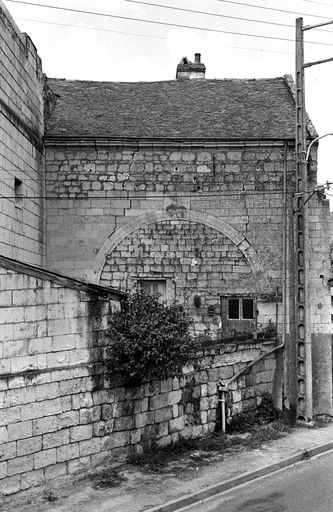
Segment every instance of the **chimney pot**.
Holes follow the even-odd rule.
[[[195,53],[195,63],[191,62],[187,57],[183,57],[177,67],[176,76],[176,80],[200,79],[204,79],[206,70],[205,66],[201,61],[201,53]]]

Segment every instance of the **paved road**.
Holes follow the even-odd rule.
[[[223,496],[212,498],[204,502],[181,510],[192,512],[333,512],[333,451],[295,465],[291,467],[227,492]]]

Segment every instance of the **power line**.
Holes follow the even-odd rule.
[[[163,8],[173,10],[185,12],[192,13],[207,15],[211,16],[237,20],[246,21],[257,23],[287,27],[294,27],[294,25],[274,22],[254,19],[248,18],[239,17],[228,15],[203,11],[194,10],[185,8],[172,6],[163,4],[159,4],[147,2],[140,0],[124,0],[124,1],[132,3],[155,7]]]
[[[120,31],[109,29],[105,29],[97,27],[80,26],[76,25],[39,20],[23,18],[18,17],[16,20],[26,21],[36,23],[46,24],[59,26],[70,27],[77,28],[75,29],[91,30],[128,35],[138,37],[158,39],[166,40],[168,38],[164,36],[157,36],[130,32]],[[224,45],[225,48],[231,48],[244,50],[251,51],[256,51],[268,53],[283,54],[288,55],[292,55],[292,52],[287,52],[271,50],[260,48],[243,47],[239,46],[231,45]],[[204,42],[201,40],[200,44],[204,44],[217,46],[214,43]],[[178,38],[174,40],[181,41],[186,41],[190,42],[192,40],[184,39],[178,39]]]
[[[288,24],[269,21],[260,20],[256,19],[239,17],[204,11],[201,11],[172,6],[169,5],[152,3],[141,0],[124,0],[124,1],[132,3],[161,8],[185,12],[192,13],[207,15],[211,16],[243,21],[265,24],[276,26],[286,27],[290,28],[294,28],[294,24]],[[332,32],[329,30],[325,30],[318,30],[324,32]]]
[[[25,21],[44,24],[60,26],[67,27],[72,27],[77,29],[92,30],[113,33],[128,35],[140,37],[158,39],[167,39],[167,37],[150,35],[130,32],[121,31],[109,29],[105,29],[98,27],[86,26],[82,26],[71,24],[52,22],[42,20],[38,20],[29,18],[25,18],[17,17],[16,20]]]
[[[8,186],[8,183],[12,183],[14,179],[14,176],[10,177],[8,177],[0,176],[0,184],[2,183]],[[40,175],[38,175],[38,178],[29,177],[25,175],[22,178],[24,182],[33,181],[37,182],[39,177],[40,179],[41,177]],[[16,173],[25,173],[25,171],[21,170],[13,170],[9,171],[5,171],[7,175],[11,172]],[[274,175],[278,176],[282,175],[282,171],[272,171],[271,170],[270,175]],[[78,178],[74,180],[72,179],[68,179],[64,178],[64,181],[69,181],[72,183],[78,181],[79,181]],[[287,174],[292,176],[294,175],[294,171],[288,171]],[[92,183],[94,182],[88,179],[86,180],[81,180],[84,182],[88,182]],[[53,183],[56,183],[53,181],[51,182],[49,178],[45,178],[46,181]],[[58,185],[59,184],[63,182],[57,181]],[[247,161],[247,163],[251,163],[250,161]],[[257,161],[252,163],[256,163],[257,163],[258,159]],[[48,172],[50,171],[45,171]],[[79,173],[78,176],[80,175]]]
[[[297,15],[298,16],[307,16],[324,20],[329,20],[332,18],[328,18],[323,16],[307,13],[300,13],[297,11],[292,11],[280,9],[252,4],[230,0],[217,0],[217,1],[230,4],[241,6],[251,7],[265,10],[278,12]],[[10,1],[14,1],[12,0],[7,0]]]
[[[322,2],[320,2],[312,0],[302,0],[302,1],[318,5],[322,5],[330,7],[333,7],[333,4],[332,3],[330,4]]]
[[[79,13],[118,19],[147,23],[158,25],[175,27],[217,33],[221,33],[246,37],[250,37],[283,41],[294,42],[294,39],[271,36],[267,36],[256,34],[244,33],[233,31],[229,31],[202,27],[189,25],[186,25],[160,21],[143,19],[104,13],[100,13],[93,11],[87,11],[76,9],[40,4],[31,2],[27,2],[23,0],[6,0],[9,2],[40,7],[47,8],[69,12]],[[308,44],[311,44],[327,46],[333,46],[333,43],[327,43],[315,41],[307,41]]]
[[[28,173],[30,174],[36,171],[33,169],[9,168],[11,169],[0,168],[0,172],[8,175],[10,173],[24,173],[22,174]],[[257,165],[260,158],[258,158],[251,160],[246,160],[245,164],[255,164]],[[272,170],[274,171],[269,171],[270,175],[282,175],[282,170]],[[7,180],[12,181],[14,177],[7,177],[2,175],[0,178],[1,181]],[[24,177],[24,180],[35,180],[35,178],[29,177]],[[45,171],[46,175],[49,172],[58,172],[56,171],[49,171],[46,167]],[[98,174],[90,173],[91,176],[98,177]],[[294,174],[294,171],[291,170],[286,173],[290,174]],[[59,171],[59,174],[64,175],[64,171]],[[79,171],[76,175],[80,175]],[[67,181],[73,181],[72,179]],[[88,179],[83,181],[89,181]],[[47,180],[49,178],[44,178]]]
[[[109,200],[111,201],[115,199],[130,200],[132,199],[149,201],[151,199],[162,199],[166,197],[174,196],[178,191],[170,191],[163,193],[145,195],[147,191],[139,191],[135,194],[129,194],[130,191],[123,190],[128,193],[126,195],[111,195],[107,197],[105,196],[97,197],[99,196],[89,197],[90,196],[75,197],[54,195],[22,196],[22,199],[31,199],[64,200],[74,200],[72,201],[91,200],[95,201],[102,200]],[[278,190],[250,190],[238,189],[240,190],[220,191],[222,192],[211,193],[208,191],[194,191],[187,193],[178,194],[176,198],[188,198],[208,200],[213,197],[235,197],[239,198],[240,195],[250,196],[267,195],[289,195],[295,193],[291,191],[286,192]],[[1,195],[0,199],[8,199],[13,200],[18,198],[15,196],[9,196]]]

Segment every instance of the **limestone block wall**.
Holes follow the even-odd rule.
[[[98,355],[98,341],[102,345],[111,309],[119,305],[114,295],[95,289],[90,289],[77,282],[66,280],[31,267],[1,258],[0,265],[0,494],[10,494],[61,474],[72,473],[82,463],[90,462],[91,455],[103,450],[89,443],[93,435],[92,416],[99,409],[87,409],[93,406],[92,391],[97,387],[95,362],[102,357]]]
[[[100,283],[118,288],[124,291],[134,289],[139,280],[165,278],[167,285],[166,299],[170,302],[174,301],[189,306],[191,315],[196,321],[196,328],[200,331],[209,326],[213,329],[218,328],[221,316],[220,293],[227,289],[229,293],[243,292],[256,294],[256,284],[250,265],[241,251],[230,239],[208,226],[180,219],[162,222],[144,227],[125,237],[107,257],[101,274]],[[200,297],[200,307],[194,307],[194,296]]]
[[[57,200],[47,202],[48,216],[48,264],[55,270],[62,270],[79,277],[93,279],[94,262],[96,255],[107,238],[118,229],[129,224],[135,219],[148,212],[165,210],[169,207],[176,218],[181,217],[181,212],[196,211],[223,219],[245,236],[258,253],[268,277],[275,281],[279,279],[281,255],[283,145],[276,142],[266,147],[248,147],[244,145],[233,147],[227,145],[206,150],[201,147],[184,148],[160,147],[155,143],[147,148],[118,146],[112,147],[78,147],[66,145],[67,149],[58,142],[56,146],[46,139],[47,179],[47,193]],[[64,239],[70,232],[69,243],[64,248]],[[292,162],[293,156],[290,150],[287,161]],[[66,231],[63,225],[66,218]]]
[[[0,1],[0,77],[1,81],[0,98],[0,254],[34,264],[43,264],[45,255],[44,234],[44,162],[42,138],[44,129],[43,110],[43,81],[41,61],[29,36],[21,33],[1,0]]]
[[[283,143],[276,141],[256,143],[215,143],[206,150],[203,144],[175,144],[147,143],[128,146],[110,142],[108,147],[99,142],[90,147],[67,141],[66,148],[61,142],[46,141],[47,179],[47,193],[54,198],[47,201],[47,226],[48,266],[52,269],[95,282],[107,284],[120,289],[130,289],[141,279],[167,279],[168,297],[185,300],[196,320],[198,326],[216,329],[220,322],[220,296],[224,294],[257,294],[274,304],[277,286],[281,296],[282,284],[283,175],[284,157]],[[288,186],[292,187],[292,175],[293,154],[291,149],[287,154]],[[193,309],[193,295],[201,295],[202,307],[200,311]],[[267,318],[267,308],[261,315],[264,324],[273,319]]]
[[[220,379],[226,381],[272,346],[273,342],[227,344],[204,349],[193,357],[184,369],[182,375],[162,382],[146,382],[136,388],[127,388],[113,376],[106,375],[103,364],[106,345],[111,342],[106,333],[110,311],[120,305],[115,296],[99,287],[93,288],[34,269],[7,262],[2,257],[0,269],[0,355],[0,496],[17,492],[53,478],[87,470],[107,460],[110,464],[118,464],[130,454],[147,450],[153,443],[162,446],[178,441],[182,437],[205,435],[215,430],[219,415],[217,386]],[[230,414],[253,408],[264,392],[271,392],[275,366],[274,355],[270,355],[253,366],[250,373],[230,385]]]

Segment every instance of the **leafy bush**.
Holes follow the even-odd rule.
[[[190,337],[189,330],[192,320],[181,305],[175,304],[168,306],[158,302],[158,297],[148,295],[139,290],[129,296],[121,311],[114,313],[111,319],[111,323],[109,332],[111,341],[107,351],[107,368],[110,375],[119,374],[128,385],[136,385],[145,380],[162,379],[174,376],[180,373],[182,366],[187,362],[189,355],[195,348],[198,343]]]

